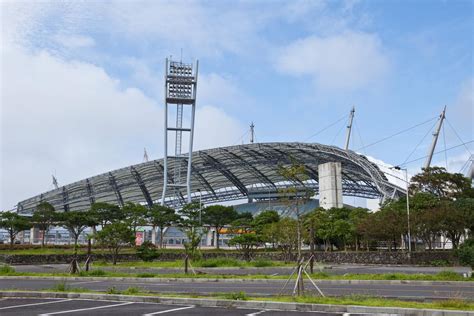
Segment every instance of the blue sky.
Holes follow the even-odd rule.
[[[311,141],[342,146],[344,141],[344,120],[315,137],[310,136],[349,113],[351,107],[356,106],[356,126],[351,148],[357,149],[413,125],[436,117],[447,104],[447,118],[464,142],[473,140],[474,102],[473,90],[474,4],[469,1],[162,1],[2,2],[2,77],[1,136],[2,150],[0,199],[2,208],[9,208],[21,199],[51,189],[51,174],[55,174],[61,184],[141,161],[145,146],[152,158],[161,158],[163,149],[163,79],[164,57],[169,56],[187,61],[200,60],[196,144],[197,149],[248,142],[248,136],[242,137],[251,121],[255,122],[257,142],[288,141]],[[360,151],[394,165],[404,162],[413,150],[417,148],[408,160],[424,156],[431,140],[430,134],[421,142],[436,120],[406,133]],[[465,147],[448,151],[448,170],[457,172],[470,155]],[[438,144],[439,150],[456,145],[461,142],[447,124],[444,135]],[[407,165],[413,173],[423,164],[422,160]],[[435,157],[434,163],[445,165],[445,157],[443,153]],[[473,143],[467,146],[474,153]]]

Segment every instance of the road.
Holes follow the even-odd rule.
[[[142,315],[147,316],[163,314],[170,315],[188,316],[209,315],[242,316],[270,315],[279,316],[287,315],[290,316],[341,316],[342,313],[300,312],[279,311],[271,310],[225,308],[203,307],[171,305],[167,305],[155,303],[140,303],[128,302],[69,299],[42,299],[20,298],[10,298],[6,299],[0,299],[0,315],[5,316],[22,316],[39,315],[43,316],[52,315],[97,316],[125,316]]]
[[[417,273],[430,274],[434,274],[447,270],[462,274],[471,272],[470,267],[432,267],[403,265],[398,266],[350,264],[341,264],[337,265],[326,265],[320,266],[323,272],[330,274],[340,275],[349,273],[352,274],[376,274],[399,273],[413,274]],[[196,270],[209,274],[223,274],[242,275],[253,274],[276,275],[289,275],[293,269],[292,267],[245,268],[240,268],[196,268]],[[120,264],[116,267],[96,267],[94,268],[109,271],[115,271],[127,273],[146,273],[164,274],[183,273],[183,268],[138,268],[121,267]],[[70,265],[66,264],[41,264],[39,265],[18,265],[14,267],[17,272],[52,273],[61,273],[67,271]],[[314,271],[321,271],[316,266]]]
[[[84,288],[95,291],[106,291],[114,286],[118,290],[124,290],[130,287],[134,287],[144,290],[157,293],[183,293],[208,295],[214,293],[233,293],[242,291],[249,295],[260,296],[277,295],[283,287],[284,280],[273,280],[269,282],[264,280],[260,282],[256,281],[214,282],[198,281],[187,283],[172,281],[157,281],[157,283],[150,283],[138,280],[113,281],[104,279],[93,281],[67,281],[66,286],[73,288]],[[343,284],[335,284],[322,280],[317,283],[325,295],[331,296],[360,295],[400,298],[428,298],[432,299],[441,298],[457,298],[474,299],[474,282],[464,282],[445,284],[428,285],[420,282],[404,284],[352,284],[348,282]],[[0,289],[37,290],[51,289],[62,281],[52,280],[1,279],[0,284]],[[315,291],[308,281],[305,285],[307,290]],[[291,293],[289,286],[285,294]]]

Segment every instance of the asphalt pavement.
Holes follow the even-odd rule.
[[[315,271],[321,271],[330,274],[338,275],[349,274],[377,274],[398,273],[415,274],[419,273],[426,274],[434,274],[447,270],[462,274],[471,272],[471,268],[467,267],[437,267],[421,266],[399,265],[372,265],[350,264],[326,265],[315,266]],[[251,268],[240,268],[196,268],[197,271],[208,274],[254,275],[252,274],[275,275],[289,275],[292,271],[294,267],[273,267]],[[108,271],[114,271],[126,273],[144,273],[167,274],[182,273],[184,268],[139,268],[121,267],[120,264],[115,267],[105,267],[93,266],[93,268]],[[70,268],[68,264],[41,264],[39,265],[21,265],[13,266],[17,272],[54,273],[60,273],[65,272]]]
[[[137,280],[127,280],[117,281],[104,279],[91,281],[90,280],[78,281],[72,280],[66,281],[66,287],[88,289],[94,291],[106,291],[113,288],[121,291],[131,287],[155,293],[180,293],[210,295],[214,293],[229,293],[244,292],[249,295],[256,296],[269,296],[279,294],[286,280],[239,281],[213,282],[196,280],[191,283],[158,280],[154,283]],[[408,299],[438,299],[455,298],[474,299],[474,282],[456,282],[435,284],[420,282],[413,282],[394,284],[381,283],[361,284],[356,284],[349,282],[335,284],[329,281],[322,280],[316,282],[325,295],[332,296],[361,295]],[[0,290],[39,290],[52,289],[58,284],[65,281],[37,279],[0,279]],[[307,280],[304,287],[310,292],[317,293],[313,286]],[[291,294],[291,285],[286,288],[283,294]]]
[[[343,313],[298,312],[270,310],[206,307],[201,307],[182,305],[169,305],[154,303],[141,303],[117,301],[82,300],[78,299],[42,299],[20,298],[9,298],[7,299],[0,299],[0,315],[5,316],[22,316],[39,315],[43,316],[52,315],[99,316],[127,316],[140,315],[147,316],[163,314],[171,315],[190,316],[206,315],[245,316],[268,315],[281,316],[285,315],[292,316],[302,316],[306,315],[323,316],[341,316]]]

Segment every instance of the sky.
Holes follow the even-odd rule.
[[[245,1],[2,1],[0,5],[1,11],[0,209],[11,209],[17,202],[53,188],[52,174],[61,185],[142,161],[145,147],[151,160],[162,158],[164,133],[164,66],[166,57],[191,62],[199,59],[195,149],[235,145],[249,142],[249,124],[254,121],[256,142],[276,142],[280,141],[313,142],[343,147],[348,114],[355,105],[355,120],[350,148],[393,165],[404,164],[413,175],[421,169],[432,138],[430,133],[443,107],[447,105],[446,120],[437,147],[439,151],[474,140],[474,2],[468,0],[438,1],[434,0],[402,1],[279,1],[275,0]],[[435,155],[433,164],[448,167],[449,172],[459,172],[474,149],[473,142]],[[383,141],[377,141],[414,126],[409,131]]]

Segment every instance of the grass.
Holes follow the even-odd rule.
[[[358,295],[350,295],[352,296],[338,297],[320,297],[310,296],[294,298],[293,297],[285,296],[274,298],[270,298],[266,297],[262,298],[252,298],[256,300],[269,301],[292,302],[318,304],[350,305],[362,306],[385,307],[399,307],[406,308],[429,309],[467,310],[472,311],[474,310],[474,302],[454,298],[445,300],[430,302],[424,302],[406,301]]]
[[[281,261],[273,261],[260,259],[248,262],[247,261],[230,258],[221,257],[221,258],[204,259],[192,261],[192,266],[196,268],[229,267],[237,267],[241,268],[252,267],[279,267],[286,266],[290,267],[294,266],[294,263],[285,263]],[[160,261],[146,262],[142,261],[122,262],[114,266],[110,263],[102,261],[93,263],[95,266],[106,267],[118,267],[141,268],[184,268],[184,260],[175,260],[173,261]]]
[[[399,273],[391,274],[356,274],[332,275],[322,272],[312,274],[312,278],[319,280],[403,280],[426,281],[461,281],[470,282],[474,281],[474,276],[470,278],[465,278],[455,272],[449,271],[443,271],[435,275],[423,274],[403,274]],[[208,274],[202,273],[194,275],[190,274],[179,273],[163,274],[147,272],[143,273],[131,273],[112,271],[106,271],[99,269],[94,269],[88,272],[83,271],[75,276],[83,277],[127,277],[150,278],[193,278],[198,279],[202,278],[219,279],[287,279],[288,275],[265,275],[261,274],[249,275],[215,274]],[[2,266],[0,269],[0,276],[26,276],[49,277],[53,276],[68,277],[74,276],[67,273],[45,273],[17,272],[12,268],[8,266]]]

